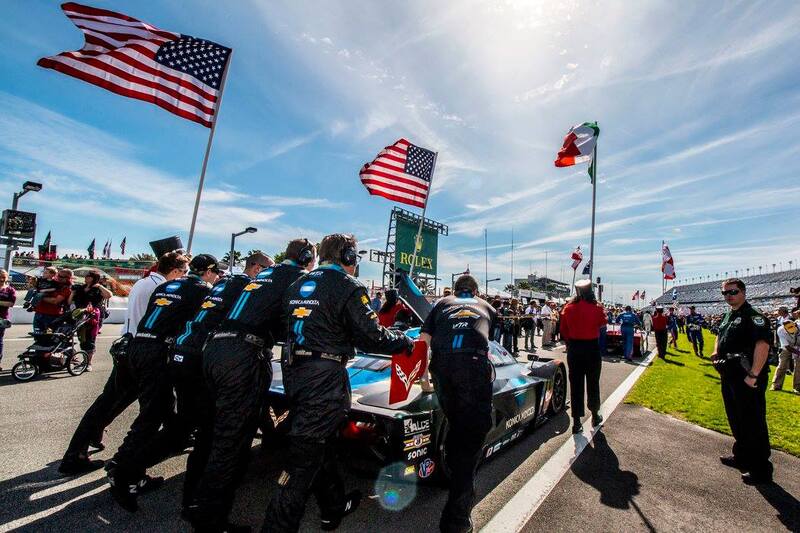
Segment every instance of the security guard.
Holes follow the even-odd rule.
[[[203,369],[206,385],[214,399],[213,440],[208,447],[207,461],[187,464],[187,478],[199,479],[195,498],[185,509],[185,515],[197,530],[212,531],[233,530],[237,528],[226,521],[233,501],[235,488],[241,475],[259,421],[266,407],[264,402],[272,377],[271,350],[276,341],[287,338],[283,312],[283,294],[289,286],[310,268],[314,266],[316,247],[305,238],[292,240],[286,248],[286,260],[274,267],[264,270],[245,286],[205,348],[203,354]]]
[[[461,275],[454,284],[454,295],[445,297],[437,302],[422,326],[420,338],[431,347],[432,355],[430,369],[435,383],[436,393],[448,423],[448,431],[444,445],[451,473],[449,495],[440,519],[440,529],[444,532],[461,532],[472,531],[471,513],[475,498],[474,477],[486,436],[492,425],[492,369],[488,356],[489,334],[498,323],[497,312],[489,303],[476,297],[479,289],[476,279],[469,275]]]
[[[745,283],[738,279],[727,279],[722,286],[722,294],[731,309],[722,319],[712,356],[712,362],[721,375],[721,389],[725,408],[734,441],[732,455],[720,457],[722,464],[746,471],[741,476],[744,482],[751,485],[771,482],[773,467],[770,461],[770,447],[766,416],[765,393],[769,374],[768,357],[772,336],[768,319],[746,301]]]
[[[695,355],[702,358],[703,354],[704,343],[702,329],[705,324],[705,321],[702,315],[696,312],[696,306],[690,306],[690,312],[688,316],[686,316],[686,327],[688,339],[692,344]]]
[[[625,311],[618,316],[616,320],[620,327],[623,345],[623,354],[626,361],[631,362],[634,349],[634,332],[636,326],[641,326],[641,322],[635,313],[632,312],[631,306],[626,306]]]
[[[175,386],[177,414],[170,436],[173,450],[182,449],[187,445],[192,431],[198,430],[193,448],[187,459],[187,469],[184,483],[183,506],[186,507],[191,500],[210,451],[213,423],[213,401],[205,384],[202,369],[202,351],[210,333],[221,323],[244,288],[260,272],[274,265],[274,260],[257,251],[246,258],[244,272],[223,277],[214,285],[192,321],[187,322],[181,335],[176,338],[175,345],[169,361],[170,376]]]
[[[352,235],[335,234],[324,237],[319,248],[321,266],[298,279],[284,295],[284,312],[287,317],[289,334],[287,346],[282,355],[283,384],[292,414],[289,434],[290,446],[286,469],[279,475],[276,488],[268,505],[263,531],[293,532],[298,530],[309,494],[313,491],[321,510],[321,529],[334,530],[345,516],[358,506],[361,494],[356,491],[346,495],[333,456],[334,441],[340,428],[346,421],[351,404],[351,394],[346,364],[355,354],[356,347],[367,352],[391,354],[413,349],[411,340],[402,333],[388,330],[378,324],[376,313],[371,309],[367,289],[353,276],[359,259],[356,240]]]
[[[160,285],[153,293],[130,346],[129,353],[118,362],[118,381],[127,384],[135,389],[139,405],[139,412],[122,444],[108,467],[108,476],[111,487],[111,495],[120,506],[132,512],[137,510],[136,497],[140,491],[139,482],[143,477],[147,467],[160,459],[164,439],[159,434],[159,428],[170,417],[174,401],[171,385],[167,370],[167,363],[170,346],[187,321],[193,317],[221,273],[216,258],[207,254],[199,254],[190,261],[188,275]]]

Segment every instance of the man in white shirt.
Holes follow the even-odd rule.
[[[542,305],[539,315],[543,323],[542,347],[544,347],[553,344],[552,339],[553,332],[552,309],[549,304],[552,302],[548,301]]]
[[[793,392],[800,395],[800,321],[792,321],[787,312],[787,317],[779,317],[779,326],[777,330],[777,334],[780,345],[779,360],[779,364],[775,371],[771,387],[771,390],[777,391],[782,389],[785,377],[790,365],[790,360],[794,358],[795,368],[793,375]]]

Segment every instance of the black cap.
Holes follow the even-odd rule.
[[[205,272],[209,270],[219,273],[222,273],[219,263],[215,257],[209,254],[198,254],[191,259],[189,266],[192,272]]]

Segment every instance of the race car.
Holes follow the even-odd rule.
[[[390,356],[360,353],[347,365],[352,391],[352,404],[347,425],[341,432],[340,438],[355,458],[362,460],[368,455],[382,465],[391,465],[383,474],[408,480],[448,479],[448,466],[443,444],[449,428],[435,393],[423,391],[419,384],[412,385],[408,400],[389,405],[389,387],[392,368]],[[521,437],[525,432],[545,422],[549,417],[564,410],[566,397],[566,370],[562,361],[542,359],[526,364],[520,363],[498,343],[491,341],[489,348],[489,357],[493,370],[493,396],[492,427],[487,436],[483,450],[483,458],[488,459]],[[278,415],[289,409],[283,390],[281,367],[273,361],[273,378],[270,390],[270,404]],[[405,333],[413,339],[418,337],[420,329],[414,328]],[[280,416],[276,430],[281,431],[282,421],[286,422],[287,416]]]
[[[621,331],[621,326],[616,324],[610,324],[607,326],[606,337],[606,341],[607,351],[622,354],[623,352],[623,341]],[[642,357],[642,333],[640,329],[635,329],[633,343],[634,357],[638,358]]]

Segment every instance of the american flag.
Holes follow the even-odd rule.
[[[640,295],[640,294],[638,290],[633,294],[632,299],[634,301],[639,299]]]
[[[121,251],[121,255],[123,256],[125,255],[126,247],[126,237],[123,237],[123,238],[120,245]]]
[[[436,156],[434,152],[414,145],[405,139],[400,139],[392,145],[384,148],[372,162],[364,165],[359,174],[362,182],[370,194],[380,196],[401,203],[424,208],[428,197]]]
[[[120,95],[153,103],[183,118],[211,127],[218,106],[225,69],[231,53],[231,49],[206,40],[161,30],[149,24],[119,13],[68,2],[61,6],[67,17],[84,33],[85,43],[82,49],[40,59],[37,64],[45,68],[50,68],[104,88]]]

